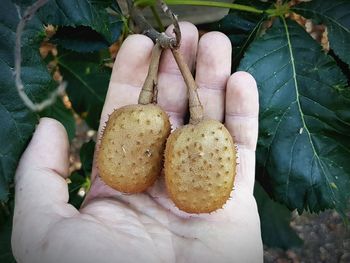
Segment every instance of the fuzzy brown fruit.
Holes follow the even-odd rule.
[[[170,133],[170,123],[167,115],[159,106],[151,104],[145,105],[129,105],[118,109],[111,114],[104,130],[97,158],[97,164],[100,176],[106,184],[119,191],[127,193],[134,193],[141,192],[153,184],[160,173],[162,166],[163,154],[166,140]]]
[[[189,213],[209,213],[223,207],[229,197],[232,190],[236,171],[236,150],[231,135],[222,123],[214,120],[204,120],[195,125],[189,124],[176,130],[169,137],[166,145],[165,156],[165,180],[167,189],[170,197],[178,208]]]

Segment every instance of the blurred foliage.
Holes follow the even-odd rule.
[[[80,158],[82,165],[81,169],[72,173],[69,178],[70,182],[68,185],[69,191],[69,202],[78,209],[79,209],[84,199],[86,193],[90,188],[91,182],[90,178],[92,169],[95,144],[91,139],[88,143],[83,144],[80,151]]]
[[[261,185],[256,185],[255,194],[260,214],[263,239],[266,245],[284,248],[301,245],[300,240],[289,226],[290,210],[318,212],[333,207],[343,214],[349,198],[350,175],[350,96],[348,87],[350,55],[350,2],[342,0],[325,1],[315,0],[289,7],[289,3],[275,6],[274,1],[238,0],[234,3],[254,8],[254,12],[239,6],[233,7],[228,15],[221,20],[201,27],[207,30],[220,30],[230,38],[233,48],[233,68],[250,72],[257,81],[260,99],[260,127],[257,153],[258,179]],[[63,78],[68,82],[67,93],[71,106],[71,110],[60,100],[39,114],[31,112],[23,103],[18,95],[14,82],[14,52],[16,27],[19,21],[18,10],[22,13],[34,0],[3,0],[0,12],[0,75],[0,118],[4,126],[0,131],[0,141],[5,142],[0,151],[0,199],[2,203],[0,211],[0,262],[14,262],[10,249],[10,239],[13,205],[13,177],[20,157],[31,137],[40,117],[45,116],[55,118],[63,123],[71,141],[75,134],[74,112],[85,120],[91,128],[97,130],[111,72],[110,65],[112,61],[108,47],[128,30],[118,5],[113,0],[70,0],[52,1],[40,9],[26,27],[22,39],[22,78],[26,92],[33,101],[38,102],[46,98],[56,85],[47,66],[52,59]],[[83,195],[90,187],[90,177],[95,143],[91,141],[81,147],[80,156],[82,168],[72,173],[69,185],[70,203],[79,208],[83,200]],[[315,24],[326,24],[330,49],[329,53],[305,31],[305,24],[296,24],[294,15],[285,16],[290,10],[311,19]],[[40,56],[39,48],[43,41],[56,45],[58,55],[44,59]],[[50,23],[54,29],[53,35],[49,35],[45,28]],[[153,1],[141,1],[146,5]],[[215,6],[216,1],[209,1]]]

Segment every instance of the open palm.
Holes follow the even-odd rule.
[[[231,58],[231,45],[226,36],[217,32],[206,33],[198,42],[198,30],[190,23],[180,23],[183,36],[181,50],[188,64],[193,69],[196,63],[196,81],[199,87],[199,94],[207,117],[223,121],[233,137],[238,147],[239,162],[234,190],[224,208],[210,214],[193,215],[182,212],[176,208],[168,197],[162,174],[154,185],[144,193],[131,195],[122,194],[106,186],[98,177],[97,168],[93,167],[91,189],[80,211],[68,204],[68,193],[67,184],[64,179],[68,173],[68,146],[67,136],[62,125],[51,119],[42,119],[27,150],[23,155],[16,176],[16,197],[13,234],[12,239],[13,252],[18,262],[262,262],[262,246],[258,213],[253,193],[255,165],[255,152],[258,122],[258,97],[255,81],[248,73],[238,72],[230,76]],[[113,109],[129,104],[135,104],[142,84],[146,76],[153,44],[146,36],[132,35],[124,42],[118,54],[114,67],[106,100],[101,118],[101,129]],[[169,115],[173,129],[183,124],[187,108],[187,94],[186,87],[170,52],[166,51],[162,57],[159,74],[158,103]]]

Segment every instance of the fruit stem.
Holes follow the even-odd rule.
[[[143,105],[148,104],[155,102],[156,102],[157,84],[157,80],[160,57],[162,52],[162,49],[159,43],[160,42],[157,42],[154,47],[152,51],[150,66],[149,67],[147,76],[143,85],[139,96],[138,103]]]
[[[196,124],[203,120],[203,107],[200,101],[197,90],[197,86],[190,70],[183,57],[178,48],[174,49],[172,49],[172,52],[175,59],[182,75],[187,86],[188,90],[189,104],[190,118],[189,123],[192,124]]]

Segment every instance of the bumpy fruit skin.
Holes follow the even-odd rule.
[[[165,179],[167,190],[171,198],[177,207],[182,210],[189,213],[209,213],[223,207],[229,197],[232,190],[236,171],[236,150],[231,136],[223,124],[214,120],[206,120],[194,125],[190,124],[178,129],[170,135],[167,141],[165,153]]]
[[[146,105],[129,105],[118,109],[111,114],[104,130],[97,158],[97,164],[100,176],[106,184],[119,191],[126,193],[134,193],[141,192],[153,184],[160,173],[162,168],[163,156],[166,140],[170,133],[171,128],[167,114],[157,105],[150,104]]]

